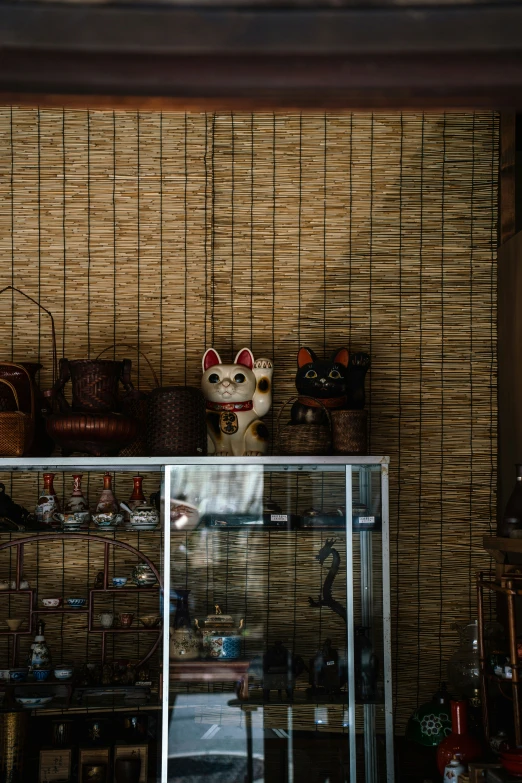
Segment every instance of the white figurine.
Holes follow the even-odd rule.
[[[272,385],[273,365],[271,360],[263,358],[255,361],[252,352],[247,348],[240,350],[236,356],[233,364],[222,364],[218,353],[212,348],[206,351],[202,359],[203,374],[201,387],[206,399],[208,443],[208,454],[218,456],[262,456],[267,452],[269,439],[268,428],[259,418],[269,411],[272,401]]]

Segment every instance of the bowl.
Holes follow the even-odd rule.
[[[162,619],[161,615],[148,615],[144,616],[141,616],[138,618],[145,628],[154,628],[160,625]]]
[[[9,618],[5,620],[5,621],[8,627],[11,632],[16,632],[20,627],[24,621],[24,619],[14,618]]]
[[[124,587],[128,580],[128,578],[126,577],[113,577],[112,579],[112,583],[114,587],[119,588]]]
[[[114,529],[122,524],[124,519],[122,514],[111,512],[107,513],[105,512],[100,512],[92,515],[92,519],[95,525],[99,529]]]
[[[53,671],[54,677],[58,680],[66,680],[70,679],[73,675],[73,667],[63,664],[56,666]]]
[[[22,706],[29,709],[33,709],[38,708],[44,706],[48,704],[53,700],[53,696],[46,696],[44,697],[15,697],[17,702]]]
[[[56,608],[61,606],[62,602],[62,598],[61,597],[59,598],[42,598],[41,601],[44,607],[49,608]]]
[[[28,673],[28,667],[19,667],[17,668],[10,669],[10,681],[18,682],[22,682],[26,680]]]
[[[33,676],[35,680],[39,681],[43,681],[47,679],[49,675],[51,670],[49,669],[34,669],[33,672]]]
[[[86,598],[72,597],[66,599],[69,606],[73,608],[79,608],[84,607],[86,603]]]

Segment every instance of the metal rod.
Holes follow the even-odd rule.
[[[18,590],[20,589],[20,585],[22,573],[22,550],[23,544],[17,541],[16,547],[17,545],[16,568],[16,578],[15,589]]]
[[[387,783],[394,783],[395,777],[394,746],[393,705],[392,680],[391,635],[391,603],[389,533],[389,473],[388,462],[381,464],[381,484],[382,544],[382,571],[383,627],[384,675],[385,715],[386,741],[386,769]]]
[[[513,708],[515,728],[515,741],[517,746],[522,744],[521,720],[520,709],[519,675],[517,665],[517,651],[516,628],[514,595],[510,591],[507,595],[508,618],[509,634],[510,660],[512,665],[513,701]],[[512,590],[512,582],[508,580],[507,586]]]
[[[163,593],[163,648],[162,671],[163,678],[162,685],[162,717],[161,740],[161,783],[168,783],[169,730],[169,688],[170,682],[169,663],[170,595],[171,576],[170,571],[171,545],[171,471],[174,469],[167,465],[163,468],[164,480],[164,542],[163,565],[163,582],[164,586]]]
[[[483,574],[481,572],[477,577],[477,607],[478,629],[479,656],[480,678],[484,733],[488,744],[490,739],[488,694],[486,674],[485,661],[484,627],[483,587],[481,582]]]
[[[105,542],[104,553],[104,561],[103,584],[103,588],[106,590],[108,587],[108,583],[109,561],[109,546],[108,542]]]
[[[354,638],[353,593],[353,544],[352,521],[352,466],[347,464],[345,477],[346,519],[346,572],[347,594],[347,659],[348,681],[348,719],[349,741],[349,764],[350,774],[349,779],[354,782],[357,780],[356,749],[355,704],[355,683]]]

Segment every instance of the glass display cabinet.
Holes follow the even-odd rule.
[[[0,481],[13,502],[33,511],[44,484],[43,473],[55,472],[54,485],[62,506],[83,473],[82,489],[92,514],[110,473],[117,500],[128,500],[136,475],[159,508],[154,522],[139,515],[106,527],[101,517],[63,530],[64,519],[55,516],[52,527],[38,529],[33,521],[20,530],[6,523],[15,513],[0,485],[0,737],[20,737],[0,763],[25,764],[24,779],[82,781],[95,764],[113,781],[117,759],[141,754],[140,783],[215,783],[279,783],[394,783],[390,632],[388,461],[387,457],[109,458],[0,459]],[[27,668],[32,643],[42,632],[52,662]]]
[[[169,719],[164,721],[162,780],[178,780],[177,775],[192,774],[196,780],[279,781],[294,783],[361,781],[376,783],[394,780],[390,640],[388,509],[388,458],[291,458],[185,459],[165,467],[165,496],[171,499],[166,514],[164,579],[170,586],[170,601],[164,606],[164,628],[169,627],[168,649],[165,638],[163,667],[169,670],[169,681],[164,683],[164,698],[168,701]]]

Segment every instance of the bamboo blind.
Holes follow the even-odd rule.
[[[493,114],[366,114],[289,116],[266,114],[177,114],[33,110],[0,108],[0,284],[17,284],[52,310],[57,322],[59,354],[74,358],[93,356],[113,342],[138,343],[158,369],[163,383],[199,383],[201,353],[212,344],[226,360],[244,344],[275,359],[275,402],[268,425],[293,390],[296,352],[303,343],[321,354],[342,345],[371,352],[372,368],[367,380],[371,453],[391,455],[392,605],[395,698],[399,730],[416,704],[426,699],[445,676],[446,662],[458,643],[451,624],[455,617],[476,615],[471,575],[486,562],[480,539],[494,517],[496,469],[496,308],[495,273],[498,120]],[[5,358],[37,358],[43,361],[42,387],[50,381],[50,335],[46,318],[17,297],[12,318],[10,294],[0,298],[0,332]],[[135,379],[144,389],[152,383],[146,364],[134,353]]]

